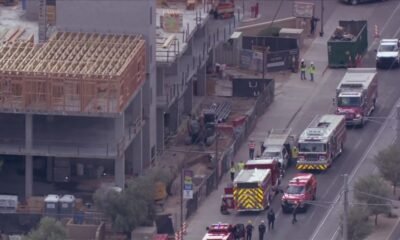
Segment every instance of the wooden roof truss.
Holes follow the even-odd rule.
[[[18,99],[23,108],[28,108],[32,105],[59,109],[61,103],[62,111],[68,111],[68,106],[78,106],[79,111],[87,111],[87,107],[104,110],[110,112],[120,111],[136,88],[144,81],[146,68],[141,67],[145,62],[145,42],[141,36],[119,35],[109,35],[94,33],[80,33],[58,32],[48,42],[41,46],[36,46],[28,42],[18,42],[5,44],[0,49],[0,78],[14,81],[24,93],[23,97]],[[11,96],[9,102],[16,99],[11,89],[0,86],[0,92]],[[101,109],[96,105],[103,102],[107,102]],[[109,105],[115,106],[110,110]],[[11,106],[17,105],[14,101]]]

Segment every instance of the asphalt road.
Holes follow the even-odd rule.
[[[367,124],[363,129],[349,129],[344,153],[336,161],[327,172],[317,174],[318,184],[317,198],[319,202],[318,206],[312,206],[307,213],[298,215],[299,223],[291,225],[291,215],[286,215],[281,212],[279,198],[274,200],[272,206],[276,212],[275,230],[267,233],[267,239],[297,239],[301,240],[314,239],[328,240],[331,236],[317,235],[319,223],[324,219],[331,204],[337,197],[341,190],[343,181],[342,174],[349,174],[354,170],[368,148],[375,138],[382,125],[383,120],[387,117],[400,96],[400,69],[379,71],[379,95],[377,103],[377,108],[373,115],[375,119]],[[375,23],[380,27],[381,36],[387,38],[400,37],[400,1],[395,0],[381,3],[367,4],[356,6],[349,6],[338,3],[334,0],[324,1],[330,4],[326,12],[330,14],[325,21],[329,29],[333,29],[331,24],[337,24],[338,19],[351,20],[367,19],[369,27],[369,36],[370,49],[363,63],[364,66],[375,67],[375,55],[373,50],[377,47],[372,34]],[[309,93],[309,98],[290,124],[295,133],[300,134],[309,123],[315,115],[333,112],[332,100],[335,89],[345,72],[343,69],[327,69],[318,87]],[[223,219],[232,223],[245,223],[250,220],[257,224],[262,219],[266,219],[266,213],[259,214],[233,214]],[[290,97],[295,101],[297,92],[290,94],[291,88],[284,88],[280,94]],[[315,46],[322,51],[326,51],[326,44],[321,40],[316,40]],[[287,182],[297,171],[292,168],[286,174],[283,187]],[[276,121],[276,129],[280,127],[278,110],[276,116],[272,116],[271,121]],[[319,50],[316,50],[311,56],[319,60]],[[255,132],[264,131],[269,129],[256,129]],[[337,225],[332,226],[333,232],[337,229]],[[221,218],[212,219],[210,215],[209,221],[214,221]],[[268,1],[272,5],[279,1]],[[219,201],[214,204],[219,207]],[[286,105],[283,109],[290,109]],[[288,5],[286,11],[290,9]]]

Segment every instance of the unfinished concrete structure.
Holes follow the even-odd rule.
[[[167,0],[168,8],[165,7],[157,9],[157,46],[156,51],[157,71],[157,145],[161,153],[165,139],[176,134],[179,126],[188,115],[192,113],[192,109],[194,102],[194,96],[207,96],[207,86],[206,75],[207,65],[213,67],[215,64],[215,48],[222,43],[227,41],[234,30],[237,22],[237,17],[226,19],[214,19],[209,13],[212,5],[208,3],[198,4],[194,10],[186,10],[186,1],[178,0]],[[170,12],[173,8],[177,15],[181,15],[182,21],[182,28],[177,32],[171,32],[163,28],[161,19],[164,14],[164,23],[165,21],[165,12]]]
[[[124,186],[126,151],[141,134],[145,121],[143,116],[142,87],[146,81],[146,48],[144,38],[140,35],[129,35],[59,32],[41,47],[28,42],[17,42],[4,45],[0,49],[0,86],[1,136],[2,142],[0,149],[2,154],[26,155],[26,196],[32,195],[32,156],[49,156],[47,163],[48,180],[55,180],[59,177],[68,177],[72,165],[72,161],[64,169],[58,163],[63,159],[72,160],[85,167],[85,159],[99,159],[114,160],[115,180],[117,185]],[[90,163],[103,168],[106,162],[99,161]],[[133,169],[132,161],[126,165]],[[79,175],[85,175],[83,171]]]

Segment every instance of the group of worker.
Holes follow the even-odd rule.
[[[234,234],[236,239],[237,240],[241,239],[241,237],[245,236],[245,240],[252,240],[253,233],[254,227],[251,220],[250,219],[245,227],[245,233],[239,234],[241,233]],[[274,228],[275,217],[275,213],[273,209],[271,207],[267,214],[268,226],[268,230],[273,230]],[[265,220],[261,220],[260,225],[259,223],[258,228],[259,240],[264,240],[265,232],[266,234],[267,227],[264,221]]]
[[[310,66],[307,67],[307,66],[304,59],[302,59],[300,65],[300,74],[301,80],[307,80],[306,73],[307,72],[309,73],[310,77],[310,81],[314,81],[314,77],[316,70],[316,68],[313,62],[310,62]]]
[[[245,235],[237,234],[235,236],[236,240],[240,240],[243,235],[245,236],[245,240],[252,240],[254,226],[253,226],[251,221],[249,219],[248,223],[245,228]],[[270,208],[267,214],[268,226],[268,230],[274,230],[275,214],[274,209]],[[264,240],[265,232],[266,234],[267,227],[265,224],[264,220],[261,220],[260,224],[258,225],[259,239],[260,240]],[[293,209],[292,220],[292,224],[296,224],[297,220],[296,216],[298,211],[299,206],[299,202],[297,201],[296,201]]]

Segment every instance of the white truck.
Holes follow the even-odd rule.
[[[263,143],[264,150],[261,156],[262,159],[273,159],[278,161],[283,169],[285,169],[290,165],[291,161],[291,146],[294,146],[295,143],[294,136],[291,135],[291,129],[272,129],[268,134]]]
[[[376,62],[376,67],[379,68],[388,68],[399,67],[400,65],[400,40],[398,39],[382,39],[380,42],[379,48],[377,49]]]

